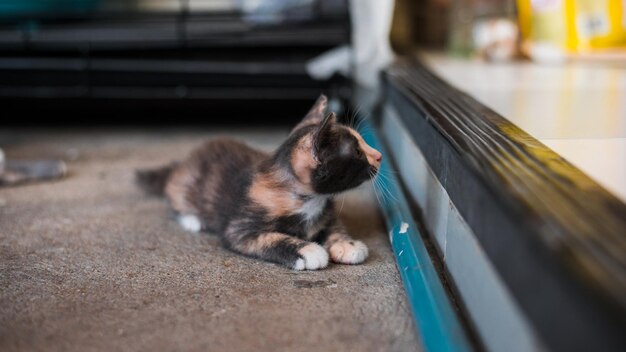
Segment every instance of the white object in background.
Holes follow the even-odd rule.
[[[191,12],[210,12],[233,11],[237,10],[237,5],[234,0],[187,0],[183,1],[179,0],[138,0],[137,5],[138,9],[146,11],[169,12],[180,12],[185,8]]]
[[[334,73],[340,73],[347,76],[352,75],[356,82],[370,88],[375,88],[378,84],[380,71],[392,62],[393,56],[389,41],[389,35],[393,16],[394,0],[350,0],[350,12],[352,28],[351,46],[345,46],[336,48],[313,59],[307,65],[307,71],[313,78],[321,80],[330,78]]]
[[[212,0],[208,1],[206,0],[188,0],[188,7],[191,12],[199,11],[216,11],[214,12],[223,11],[233,11],[237,10],[237,5],[234,0]]]
[[[244,14],[247,21],[255,23],[280,23],[284,20],[285,14],[291,11],[292,13],[291,17],[295,17],[296,14],[304,17],[308,17],[312,16],[314,7],[314,0],[238,0],[238,4]]]
[[[5,158],[4,153],[2,149],[0,149],[0,173],[1,175],[4,171],[5,163]]]
[[[351,72],[352,60],[352,51],[350,46],[345,45],[330,50],[320,55],[308,62],[306,68],[309,75],[318,80],[325,80],[330,78],[335,73],[340,73],[345,76],[349,76]]]
[[[532,43],[528,42],[523,44],[525,50],[532,59],[533,61],[544,64],[560,64],[566,61],[567,57],[565,51],[554,44],[549,42],[536,42]]]
[[[518,31],[516,23],[509,19],[502,18],[481,20],[476,23],[473,28],[473,36],[474,46],[477,50],[480,56],[491,61],[504,61],[511,60],[516,56],[517,52]]]

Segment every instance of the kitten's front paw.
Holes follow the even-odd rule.
[[[359,264],[363,262],[368,256],[368,248],[364,243],[360,241],[351,240],[349,241],[339,241],[333,244],[329,249],[331,258],[334,262],[346,264]]]
[[[314,270],[324,268],[328,265],[329,258],[328,254],[325,249],[321,246],[315,243],[311,243],[301,248],[298,253],[303,257],[297,260],[293,268],[295,270]]]

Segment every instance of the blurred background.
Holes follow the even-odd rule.
[[[0,0],[0,98],[7,111],[17,110],[30,116],[30,121],[50,122],[47,116],[52,113],[59,117],[55,123],[61,123],[74,116],[77,123],[128,123],[139,112],[158,113],[173,122],[193,122],[209,109],[219,116],[237,118],[252,112],[266,121],[283,121],[293,114],[302,113],[301,107],[321,90],[330,90],[348,97],[342,75],[325,75],[323,79],[307,73],[306,63],[328,50],[354,42],[356,23],[369,21],[358,14],[349,15],[349,1],[311,0],[264,1],[260,0]],[[397,0],[391,22],[390,43],[396,53],[411,56],[419,49],[435,50],[455,57],[478,58],[491,62],[525,60],[553,64],[573,60],[623,62],[626,42],[624,3],[618,0]],[[186,113],[173,118],[166,115],[184,108]],[[19,119],[5,118],[5,123],[22,123]],[[355,9],[365,6],[354,0]]]

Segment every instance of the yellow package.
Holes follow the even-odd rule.
[[[517,0],[520,29],[524,43],[525,48],[538,45],[542,46],[549,45],[566,53],[585,53],[619,48],[626,49],[626,0]]]

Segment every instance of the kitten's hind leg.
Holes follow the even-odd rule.
[[[178,222],[185,230],[196,233],[201,231],[203,227],[201,219],[197,216],[192,214],[180,214],[176,217]]]
[[[365,261],[368,256],[368,248],[363,242],[353,239],[348,235],[340,231],[338,232],[331,232],[329,236],[324,239],[323,245],[329,252],[333,262],[345,264],[359,264]]]
[[[274,232],[270,232],[251,236],[246,236],[235,244],[231,244],[232,249],[243,254],[268,261],[281,264],[296,270],[314,270],[325,268],[328,264],[329,257],[327,251],[321,246],[315,243],[304,241],[297,238],[280,233]]]

